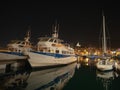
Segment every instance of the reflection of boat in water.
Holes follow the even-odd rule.
[[[26,71],[27,72],[17,72],[13,73],[3,76],[2,75],[2,79],[0,75],[0,90],[18,90],[15,88],[23,88],[27,86],[27,80],[30,74],[30,73]]]
[[[100,71],[97,71],[96,74],[97,79],[99,82],[100,80],[103,85],[103,87],[105,90],[109,90],[110,86],[111,88],[112,79],[113,81],[116,76],[116,73],[113,71],[104,72]]]
[[[67,82],[73,77],[75,70],[77,64],[75,63],[62,67],[55,68],[42,70],[40,71],[33,71],[30,76],[28,80],[28,85],[25,90],[31,90],[29,89],[34,90],[62,90],[62,89]]]
[[[17,63],[19,62],[15,62],[11,64],[7,64],[5,70],[5,72],[0,72],[0,90],[16,90],[21,87],[21,88],[25,88],[27,85],[27,80],[30,74],[31,70],[30,68],[27,68],[27,66],[26,62],[19,60],[22,62]]]

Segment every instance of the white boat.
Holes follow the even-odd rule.
[[[28,57],[21,53],[14,52],[8,51],[3,51],[5,52],[0,52],[0,63],[1,61],[5,62],[3,61],[14,60],[21,60],[29,58]]]
[[[7,48],[5,51],[4,49],[2,50],[1,48],[0,53],[0,63],[2,61],[15,60],[20,60],[23,59],[21,60],[26,59],[29,57],[25,55],[25,52],[29,50],[31,48],[28,48],[28,44],[29,44],[27,40],[29,38],[25,38],[26,41],[18,40],[11,40],[9,44],[8,43]]]
[[[30,51],[28,54],[30,58],[29,57],[29,61],[32,67],[48,66],[52,66],[63,65],[69,64],[73,62],[77,61],[77,57],[76,56],[73,48],[71,48],[69,44],[66,44],[62,41],[64,40],[59,39],[58,36],[58,25],[55,25],[54,28],[54,34],[53,32],[52,37],[40,37],[38,42],[37,45],[36,50]]]
[[[13,40],[7,45],[8,49],[7,47],[8,50],[1,50],[0,53],[0,62],[4,61],[8,61],[9,59],[9,61],[13,60],[11,61],[16,60],[21,60],[29,58],[27,57],[29,56],[25,55],[25,50],[29,51],[27,50],[30,50],[26,47],[25,42],[26,41],[17,40]]]
[[[8,45],[9,47],[10,48],[14,50],[14,49],[20,52],[25,53],[23,54],[29,56],[29,58],[28,59],[32,67],[44,67],[53,66],[64,65],[72,63],[77,61],[77,58],[75,54],[74,49],[70,47],[70,45],[64,43],[63,40],[59,39],[58,36],[58,25],[55,25],[54,28],[54,32],[51,37],[40,37],[38,42],[36,46],[33,46],[35,47],[31,49],[30,40],[29,42],[30,36],[29,32],[26,37],[24,43],[23,41],[19,42],[19,43],[19,44],[14,43],[12,43]],[[18,45],[20,44],[21,43],[21,45]]]
[[[6,66],[6,64],[12,63],[16,61],[23,60],[27,60],[28,59],[28,55],[25,55],[26,48],[27,50],[28,51],[29,50],[25,44],[26,42],[25,41],[17,40],[13,40],[6,46],[9,48],[5,49],[1,49],[0,52],[0,70],[4,70],[4,69]]]
[[[102,71],[106,71],[113,70],[114,62],[110,59],[111,58],[107,56],[107,46],[106,37],[105,24],[105,17],[103,14],[103,38],[102,42],[103,54],[100,58],[100,59],[96,65],[97,69],[101,70]]]

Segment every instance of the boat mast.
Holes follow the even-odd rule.
[[[52,36],[52,37],[57,38],[58,38],[59,25],[58,23],[57,25],[57,20],[55,24],[53,27],[54,27],[53,30],[54,30]]]
[[[106,44],[106,38],[105,25],[105,18],[104,13],[102,13],[103,19],[103,53],[106,54],[107,50],[106,52],[106,48],[107,44],[106,46],[107,42]]]
[[[31,32],[30,31],[31,27],[29,25],[28,30],[26,36],[24,39],[25,41],[25,45],[27,45],[31,42],[29,41]]]

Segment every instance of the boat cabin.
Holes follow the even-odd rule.
[[[70,45],[64,43],[63,40],[57,38],[49,37],[43,37],[39,38],[39,40],[37,44],[37,51],[46,52],[52,53],[65,54],[73,54],[74,52],[74,51],[71,47],[70,49]]]

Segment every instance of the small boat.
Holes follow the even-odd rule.
[[[4,61],[15,60],[27,59],[27,56],[26,56],[22,53],[18,51],[19,52],[7,50],[0,50],[0,62]]]
[[[27,41],[21,40],[12,40],[8,43],[7,48],[8,49],[4,49],[2,50],[1,48],[0,53],[0,63],[2,61],[15,60],[22,60],[20,59],[24,60],[22,59],[28,59],[28,56],[24,54],[31,48],[28,46],[32,46],[31,45],[28,40],[28,37],[25,37],[25,40]],[[27,35],[31,33],[29,32],[28,32]]]
[[[114,62],[112,60],[108,59],[102,59],[98,61],[96,65],[98,70],[102,71],[106,71],[113,70],[114,64]]]
[[[2,70],[6,67],[6,63],[7,64],[13,63],[20,60],[23,61],[21,60],[26,60],[26,62],[28,58],[29,58],[27,54],[27,51],[31,48],[28,48],[26,44],[27,42],[26,41],[18,40],[14,40],[10,41],[11,42],[7,45],[7,49],[1,49],[0,52],[0,70]]]
[[[96,66],[98,70],[105,71],[113,70],[114,63],[111,59],[111,57],[107,55],[107,48],[106,37],[105,24],[105,17],[103,13],[103,40],[102,41],[103,45],[102,43],[103,50],[103,54],[104,55],[100,56],[100,60],[97,62]]]

